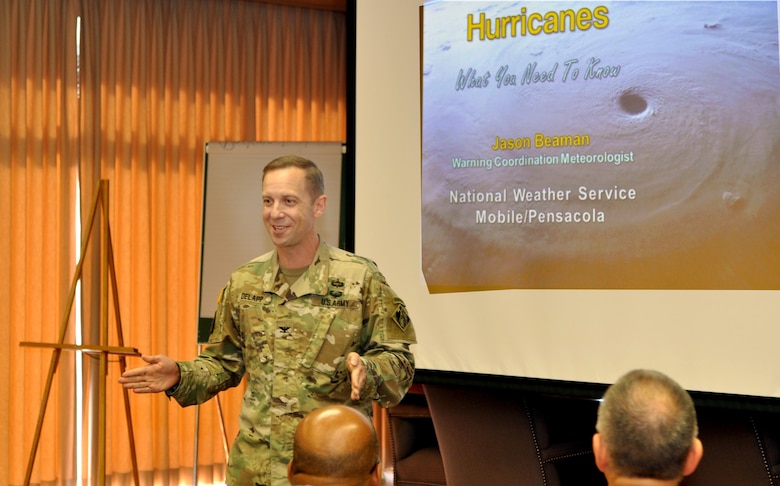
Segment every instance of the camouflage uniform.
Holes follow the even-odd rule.
[[[280,271],[275,250],[237,269],[221,293],[209,344],[195,360],[180,363],[181,381],[169,394],[183,406],[202,403],[221,391],[239,384],[246,372],[247,382],[240,419],[240,429],[231,449],[228,467],[228,485],[287,485],[286,466],[290,459],[295,428],[305,413],[327,404],[350,404],[372,416],[372,399],[385,408],[397,404],[411,385],[414,373],[414,359],[409,346],[417,341],[413,326],[407,315],[404,303],[391,289],[373,262],[320,242],[316,257],[304,274],[290,288]],[[345,357],[352,351],[357,352],[365,363],[367,378],[358,403],[350,400],[351,384]]]

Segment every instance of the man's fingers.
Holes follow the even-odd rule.
[[[353,376],[352,382],[351,393],[351,399],[357,401],[360,399],[360,392],[362,387],[362,383],[360,383],[359,374],[357,378]]]

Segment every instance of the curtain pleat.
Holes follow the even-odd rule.
[[[241,1],[193,0],[12,0],[0,3],[0,262],[0,315],[8,324],[0,341],[0,391],[11,397],[10,404],[0,401],[0,478],[9,477],[8,485],[22,484],[52,352],[18,346],[21,341],[57,341],[75,265],[75,194],[79,182],[82,219],[87,216],[100,180],[107,180],[109,215],[123,343],[147,354],[163,354],[182,360],[196,356],[204,145],[209,141],[344,141],[346,134],[346,30],[344,13]],[[199,407],[181,408],[161,395],[129,395],[133,434],[142,484],[192,484],[197,442],[199,484],[219,483],[224,479],[225,451],[222,426],[229,445],[236,433],[243,389],[238,387]],[[31,484],[74,484],[76,465],[74,442],[74,353],[64,352],[60,358]],[[107,472],[110,484],[133,484],[130,444],[117,356],[109,357],[107,384]],[[113,300],[109,292],[109,335],[101,336],[100,223],[98,217],[82,272],[84,342],[96,343],[105,337],[112,346],[119,342]],[[95,475],[94,441],[97,437],[97,358],[83,358],[86,370],[85,453],[93,456],[81,467]],[[81,16],[80,58],[76,57],[76,16]],[[144,365],[138,358],[127,359],[128,368]]]
[[[74,355],[64,352],[57,361],[58,367],[51,383],[49,400],[44,404],[43,391],[53,363],[51,352],[38,348],[21,348],[20,342],[47,343],[58,341],[63,331],[66,339],[73,340],[73,328],[65,313],[74,265],[74,226],[73,209],[76,157],[75,37],[65,35],[75,30],[74,2],[25,2],[9,1],[0,7],[0,121],[0,249],[0,315],[4,321],[0,363],[0,394],[7,399],[0,401],[0,436],[0,470],[11,485],[23,483],[39,416],[45,417],[36,454],[37,467],[30,481],[49,483],[72,475],[72,448],[65,438],[73,430],[73,407]]]

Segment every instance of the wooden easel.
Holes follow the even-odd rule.
[[[94,198],[87,226],[84,232],[80,256],[73,278],[66,308],[62,321],[58,342],[52,343],[20,342],[21,346],[41,347],[53,349],[51,360],[31,451],[28,462],[24,485],[30,485],[33,466],[39,443],[47,404],[56,370],[62,350],[80,351],[99,356],[98,417],[98,479],[100,485],[105,485],[106,479],[106,385],[107,367],[109,355],[118,355],[121,373],[126,370],[125,356],[142,356],[137,349],[124,346],[119,308],[117,284],[108,215],[108,180],[101,180]],[[101,233],[101,251],[100,268],[101,272],[100,343],[96,345],[84,345],[66,344],[64,341],[76,291],[76,284],[81,278],[84,259],[97,212],[97,206],[102,203]],[[128,391],[123,388],[124,401],[135,485],[139,486],[139,478]],[[111,281],[118,345],[112,347],[108,342],[108,299],[109,277]]]

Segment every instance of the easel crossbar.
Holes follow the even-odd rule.
[[[32,342],[20,342],[20,346],[25,347],[56,348],[74,351],[80,351],[89,354],[97,354],[104,353],[116,355],[141,357],[141,353],[136,348],[128,347],[111,346],[91,345],[81,345],[52,343]]]

